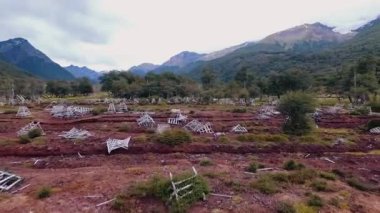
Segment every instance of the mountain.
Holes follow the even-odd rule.
[[[129,71],[136,75],[142,76],[149,72],[158,68],[160,66],[158,65],[157,65],[149,63],[144,63],[137,66],[134,66],[129,69]]]
[[[63,67],[72,74],[75,78],[79,78],[86,77],[93,82],[99,82],[99,77],[103,76],[102,75],[102,74],[85,66],[81,67],[73,65],[69,65],[71,66]]]
[[[70,80],[74,79],[74,76],[66,70],[53,61],[47,56],[43,53],[31,45],[26,39],[20,38],[16,38],[5,41],[0,42],[0,58],[5,61],[14,65],[39,78],[46,80]]]
[[[299,44],[312,43],[339,43],[344,41],[350,38],[352,36],[349,34],[343,34],[333,31],[334,28],[327,26],[317,22],[313,24],[306,24],[288,29],[268,36],[259,42],[261,43],[274,44],[278,44],[284,47],[284,49],[290,49],[295,47]]]
[[[26,79],[31,78],[35,78],[34,76],[19,68],[15,66],[14,65],[1,60],[0,61],[0,79],[7,79],[5,78],[14,79],[22,78]]]
[[[162,64],[162,66],[169,67],[183,67],[202,58],[206,54],[201,54],[193,52],[185,51],[182,52],[172,57],[167,61]]]
[[[223,81],[228,81],[232,79],[239,70],[246,69],[257,75],[266,75],[273,71],[279,72],[291,69],[301,69],[315,74],[319,74],[333,72],[344,64],[348,64],[368,54],[376,57],[380,57],[380,21],[377,19],[358,29],[353,33],[343,34],[333,31],[333,28],[317,23],[298,26],[270,35],[255,43],[250,43],[243,47],[222,57],[212,60],[199,63],[195,66],[187,66],[178,71],[187,75],[199,81],[203,69],[213,70],[219,79]]]
[[[220,50],[216,51],[206,54],[198,60],[204,61],[208,61],[216,59],[222,57],[239,49],[246,46],[252,42],[245,42],[245,43],[237,45]]]

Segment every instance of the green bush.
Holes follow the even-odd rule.
[[[324,203],[322,199],[319,196],[315,195],[311,195],[307,203],[309,206],[318,207],[323,207]]]
[[[283,166],[284,169],[287,170],[296,170],[304,168],[304,165],[300,163],[298,163],[293,160],[289,160],[285,162]]]
[[[20,136],[19,137],[19,143],[22,144],[26,144],[31,142],[30,137],[29,139],[28,135],[22,135]]]
[[[46,186],[41,188],[37,191],[37,198],[39,199],[43,199],[51,196],[52,191],[50,187]]]
[[[289,202],[285,202],[281,201],[283,202],[279,202],[276,207],[276,212],[279,213],[296,213],[296,211],[292,204],[288,203]]]
[[[288,118],[283,126],[283,131],[288,134],[295,135],[303,135],[309,133],[313,129],[313,125],[311,119],[306,115],[309,113],[313,113],[315,110],[316,102],[314,98],[310,95],[306,93],[302,92],[289,92],[280,99],[280,103],[278,109],[282,114],[288,117]]]
[[[276,134],[270,134],[272,135],[266,134],[243,134],[245,135],[241,135],[237,136],[237,140],[243,142],[286,142],[289,140],[287,136],[286,135]]]
[[[27,135],[29,135],[27,136],[31,139],[38,137],[42,135],[42,130],[38,128],[37,128],[30,130]]]
[[[234,113],[246,113],[247,111],[247,109],[243,108],[235,108],[231,111]]]
[[[173,130],[169,130],[157,135],[156,137],[156,141],[159,143],[165,144],[168,145],[173,146],[185,143],[190,143],[192,139],[190,134],[187,132],[183,130],[177,129]]]
[[[140,183],[131,187],[129,191],[129,196],[142,197],[155,197],[168,204],[171,212],[185,212],[187,208],[191,206],[195,202],[202,199],[204,194],[208,194],[209,190],[207,182],[199,175],[194,179],[192,181],[192,193],[184,197],[178,201],[174,198],[170,200],[170,196],[172,192],[171,187],[172,189],[170,180],[160,177],[154,177],[146,182]],[[182,180],[191,176],[191,174],[186,174],[174,177],[174,181]]]

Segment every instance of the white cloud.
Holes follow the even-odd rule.
[[[0,27],[5,30],[0,31],[0,39],[4,40],[13,37],[25,37],[49,56],[63,65],[73,64],[84,65],[97,69],[125,69],[143,62],[161,63],[180,51],[187,50],[199,52],[209,52],[247,41],[257,40],[277,31],[305,23],[321,22],[329,25],[336,26],[338,31],[346,32],[361,25],[379,15],[380,7],[380,0],[290,0],[286,1],[270,0],[261,1],[251,0],[162,0],[158,1],[150,0],[96,0],[76,1],[70,0],[60,1],[46,0],[22,1],[0,0],[0,9],[11,12],[0,14]],[[77,8],[76,3],[80,2]]]

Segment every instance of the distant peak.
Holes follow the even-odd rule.
[[[10,42],[15,45],[18,45],[29,42],[25,39],[23,38],[18,38],[20,37],[16,38],[10,39],[7,41],[5,42]]]

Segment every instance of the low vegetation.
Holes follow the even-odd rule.
[[[184,130],[178,129],[173,129],[175,130],[170,130],[166,131],[161,134],[158,134],[155,136],[158,143],[164,144],[172,146],[179,145],[185,143],[190,143],[192,140],[192,138],[190,134]]]
[[[52,192],[52,191],[51,187],[47,186],[43,186],[45,187],[41,187],[37,192],[37,198],[39,199],[43,199],[51,196]]]
[[[171,212],[184,212],[195,202],[203,199],[204,195],[209,193],[209,188],[207,183],[201,176],[197,176],[196,178],[192,180],[192,193],[188,195],[177,201],[176,198],[170,199],[172,193],[170,180],[165,178],[155,176],[147,182],[142,182],[132,186],[128,191],[128,197],[136,197],[140,198],[147,197],[153,197],[159,199],[169,206]],[[190,176],[189,174],[186,174],[174,177],[174,181],[182,180]]]
[[[27,135],[30,139],[36,138],[41,136],[42,134],[42,130],[38,128],[36,128],[31,130],[30,130]]]
[[[287,136],[286,135],[278,134],[244,134],[243,135],[239,135],[236,139],[241,142],[286,142],[289,140]]]
[[[284,169],[287,170],[296,170],[301,169],[305,167],[303,164],[295,162],[294,160],[289,160],[285,162],[283,166]]]

